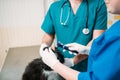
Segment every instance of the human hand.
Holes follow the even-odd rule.
[[[44,63],[48,65],[49,67],[53,68],[54,65],[58,62],[59,62],[59,61],[54,53],[51,48],[46,48],[46,49],[41,52],[43,53],[40,53],[41,56]]]
[[[76,43],[72,43],[64,45],[67,46],[69,50],[74,51],[72,50],[76,51],[81,54],[88,54],[90,49],[90,47],[86,46]],[[69,52],[72,54],[75,54],[71,52]],[[85,51],[86,51],[86,52],[85,53]]]

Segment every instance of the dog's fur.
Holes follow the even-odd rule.
[[[45,64],[43,63],[42,58],[39,58],[35,59],[27,65],[27,66],[24,73],[23,72],[22,80],[66,80],[64,79],[60,76],[60,75],[55,72],[49,67]],[[64,63],[64,59],[63,55],[59,54],[61,53],[59,52],[55,49],[55,53],[57,57],[61,63]]]

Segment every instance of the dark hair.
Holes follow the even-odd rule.
[[[43,63],[42,58],[39,58],[35,59],[27,65],[25,71],[22,76],[22,80],[64,80],[64,79],[50,68],[50,67]],[[55,49],[55,51],[54,52],[61,63],[64,63],[64,58],[62,54]],[[47,79],[51,77],[50,76],[53,78],[54,77],[54,79],[49,79]],[[60,79],[55,79],[55,78],[59,78]],[[53,74],[54,76],[52,76]]]

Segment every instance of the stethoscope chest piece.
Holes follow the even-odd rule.
[[[83,34],[87,34],[85,35],[89,34],[89,29],[88,28],[84,28],[83,30]]]

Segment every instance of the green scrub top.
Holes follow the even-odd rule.
[[[87,13],[87,7],[86,0],[83,0],[76,13],[77,14],[74,14],[70,5],[70,4],[69,0],[59,0],[61,1],[57,1],[52,4],[51,5],[49,9],[45,18],[41,27],[43,31],[44,31],[48,34],[55,34],[57,39],[57,42],[60,42],[64,44],[67,44],[75,42],[84,45],[86,45],[91,41],[94,29],[95,30],[103,30],[107,29],[107,11],[106,6],[104,0],[88,0],[89,7],[88,12],[90,13]],[[88,15],[88,27],[90,31],[90,33],[86,35],[85,34],[84,35],[82,31],[86,26],[86,15]],[[68,51],[64,52],[63,53],[63,49],[58,47],[58,49],[64,56],[65,57],[70,58],[74,57],[74,55],[69,53]],[[65,22],[69,13],[70,13],[68,20],[65,26],[61,25],[60,21],[61,9],[63,6],[62,18],[62,22]],[[67,3],[64,2],[68,1],[67,2]],[[64,3],[64,7],[63,5]],[[70,7],[70,11],[69,9]]]

